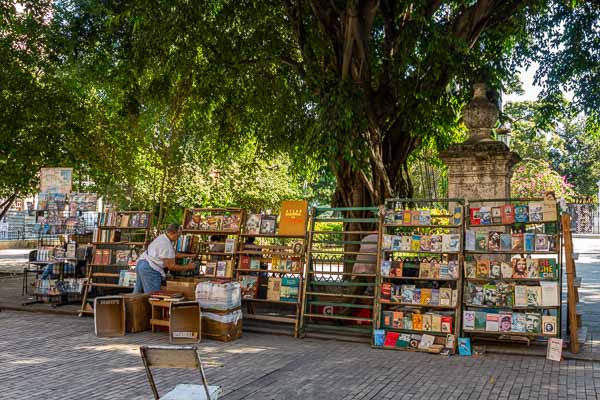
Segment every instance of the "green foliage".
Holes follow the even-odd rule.
[[[530,159],[526,159],[519,163],[515,168],[511,183],[511,196],[523,198],[542,197],[546,191],[554,191],[557,198],[564,198],[568,201],[572,200],[576,194],[572,188],[572,185],[567,182],[566,178],[562,176],[552,169],[551,165],[547,161]]]

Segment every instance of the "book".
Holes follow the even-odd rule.
[[[421,335],[411,334],[410,337],[410,339],[408,347],[412,349],[418,349],[421,339]]]
[[[536,313],[526,313],[526,332],[531,333],[538,333],[538,335],[541,331],[541,321],[540,314]]]
[[[511,328],[512,332],[518,332],[522,333],[526,332],[526,321],[527,321],[525,313],[515,312],[516,313],[512,313],[512,323]]]
[[[276,229],[277,215],[264,215],[261,217],[260,228],[260,234],[263,235],[274,235],[276,231]]]
[[[250,269],[250,256],[246,255],[241,255],[239,259],[240,261],[239,263],[240,269],[245,270]]]
[[[389,276],[398,277],[402,277],[403,275],[403,261],[401,260],[395,260],[391,262],[390,273],[389,271]]]
[[[409,304],[413,302],[413,300],[415,289],[415,285],[402,285],[401,291],[402,297],[402,303],[406,303]],[[420,303],[420,299],[419,297],[419,301]]]
[[[538,271],[540,279],[557,279],[558,277],[557,265],[555,259],[537,259],[538,265]]]
[[[471,284],[469,284],[468,291],[468,299],[470,304],[477,305],[482,305],[484,300],[484,298],[483,285]]]
[[[423,315],[423,330],[426,331],[432,331],[432,317],[431,313],[426,313],[424,314]]]
[[[458,260],[450,260],[448,263],[448,277],[452,279],[458,279],[459,271],[459,267]],[[441,273],[440,271],[440,275],[442,275]]]
[[[483,225],[488,225],[492,223],[491,208],[486,206],[487,207],[480,207],[479,214],[480,212],[480,223]]]
[[[412,330],[423,330],[423,315],[419,313],[413,313],[412,316]]]
[[[537,307],[541,305],[541,287],[539,286],[528,286],[526,287],[527,295],[527,306],[530,307]]]
[[[216,273],[216,277],[226,277],[226,272],[227,266],[226,261],[220,260],[222,261],[217,261]]]
[[[557,334],[557,320],[556,316],[555,316],[546,315],[542,316],[542,335],[549,336],[556,336]]]
[[[250,263],[249,265],[251,270],[260,270],[260,267],[261,261],[260,257],[250,257]]]
[[[278,255],[272,255],[271,260],[271,264],[270,269],[276,271],[281,270],[281,257]]]
[[[512,278],[515,279],[523,279],[528,278],[527,263],[527,259],[523,258],[516,258],[511,260],[512,262],[513,270],[513,274]]]
[[[425,350],[430,348],[434,343],[435,337],[430,335],[424,334],[421,336],[421,340],[419,344],[419,349],[423,349]]]
[[[115,253],[115,264],[120,265],[128,265],[129,261],[129,254],[130,254],[129,250],[116,250]]]
[[[119,273],[119,286],[130,287],[134,287],[136,283],[137,276],[135,271],[125,270],[120,270]]]
[[[421,289],[419,288],[415,288],[413,292],[413,296],[412,303],[417,304],[421,304]]]
[[[484,294],[484,304],[487,305],[493,306],[497,305],[497,289],[495,284],[486,284],[483,286]]]
[[[539,277],[538,270],[538,264],[536,259],[527,258],[526,260],[527,270],[527,277],[532,279],[536,279]]]
[[[475,330],[481,331],[485,331],[486,327],[487,315],[487,313],[482,311],[475,311]]]
[[[392,283],[390,296],[391,298],[391,302],[401,302],[402,298],[401,297],[401,285],[393,284]]]
[[[489,251],[499,251],[500,249],[500,238],[501,232],[490,231],[492,232],[488,232],[488,247]]]
[[[400,243],[400,250],[403,251],[410,251],[411,249],[412,240],[412,236],[408,235],[404,235],[399,238],[401,238]]]
[[[430,277],[433,279],[439,279],[440,277],[440,265],[439,261],[435,260],[432,260],[430,263]]]
[[[455,206],[453,214],[453,225],[461,225],[462,223],[462,207],[460,206]]]
[[[549,239],[548,235],[544,234],[536,234],[535,237],[535,251],[549,251]]]
[[[511,234],[505,233],[501,233],[500,236],[500,251],[511,251],[512,249],[512,238]]]
[[[470,338],[460,337],[459,337],[457,342],[458,346],[458,352],[460,356],[471,356],[471,345]]]
[[[504,282],[496,282],[497,298],[497,305],[503,307],[513,307],[514,303],[514,288],[513,284],[508,283]]]
[[[432,304],[432,289],[430,288],[421,288],[421,294],[420,303],[425,305]]]
[[[240,275],[240,280],[241,294],[242,298],[249,299],[256,298],[257,291],[258,287],[258,276],[254,275]]]
[[[548,344],[546,357],[548,360],[560,362],[562,357],[563,339],[553,338],[548,338]]]
[[[403,325],[404,329],[412,330],[412,315],[410,314],[407,315],[405,315],[403,319]]]
[[[432,314],[431,319],[432,319],[432,323],[431,330],[435,332],[441,332],[441,324],[442,316],[439,314]]]
[[[480,225],[481,223],[481,219],[480,208],[469,208],[470,221],[470,225]]]
[[[452,292],[452,296],[451,307],[456,308],[458,301],[458,293],[459,293],[458,289],[453,289]]]
[[[479,231],[477,233],[476,231],[476,236],[475,251],[483,251],[487,252],[488,248],[488,233]]]
[[[548,222],[556,221],[557,217],[557,203],[556,198],[554,192],[546,192],[544,196],[543,207],[543,221]]]
[[[471,279],[477,278],[477,275],[476,262],[472,260],[464,260],[465,277]]]
[[[229,238],[225,240],[224,254],[225,253],[231,254],[235,253],[236,249],[236,240],[234,239],[229,239]]]
[[[535,251],[535,234],[531,233],[524,233],[524,242],[523,240],[524,246],[524,251],[527,252],[531,252]]]
[[[451,306],[452,300],[452,289],[450,288],[440,288],[439,291],[439,305],[446,306]]]
[[[299,290],[300,280],[298,277],[283,277],[281,283],[280,301],[293,302],[297,302],[299,294]]]
[[[442,235],[432,235],[430,238],[430,250],[433,252],[441,252],[442,250],[442,242],[443,238]]]
[[[541,301],[541,306],[558,306],[560,305],[559,301],[559,297],[558,282],[554,281],[540,281]]]
[[[308,213],[308,201],[304,200],[289,200],[281,202],[280,212],[279,235],[284,236],[305,236],[306,228]]]
[[[421,236],[419,235],[412,235],[411,245],[411,249],[409,250],[417,252],[420,251],[420,244]]]
[[[524,223],[529,222],[529,213],[528,206],[526,205],[516,205],[514,208],[514,214],[515,222],[520,223]]]
[[[421,262],[419,268],[419,277],[427,279],[431,278],[431,265],[430,263],[425,261],[426,262]]]
[[[387,331],[385,335],[384,344],[383,342],[383,347],[395,347],[400,335],[400,333],[395,332]]]
[[[259,214],[249,214],[246,220],[245,230],[245,234],[252,235],[256,235],[260,234],[261,219],[261,215]]]
[[[385,282],[381,284],[380,293],[380,298],[383,300],[387,301],[391,301],[391,298],[392,284],[388,282]]]
[[[490,261],[490,268],[489,277],[492,279],[498,279],[502,278],[501,263],[500,261]]]
[[[390,275],[391,266],[392,262],[391,260],[382,260],[381,265],[381,275],[385,277],[389,277]]]
[[[449,238],[446,246],[445,247],[444,251],[447,252],[458,252],[460,249],[460,235],[458,234],[451,234],[447,235],[443,235]]]
[[[441,332],[444,333],[452,333],[453,320],[453,316],[442,316],[441,319]]]
[[[523,251],[524,249],[524,237],[523,233],[513,233],[512,236],[512,251]]]
[[[281,293],[281,286],[282,278],[274,277],[269,277],[268,279],[267,300],[276,301],[280,301]]]
[[[492,207],[491,209],[492,223],[495,224],[502,224],[502,211],[501,207]]]
[[[421,235],[420,240],[420,251],[424,251],[426,252],[431,250],[431,237],[428,235]]]
[[[391,235],[386,234],[382,235],[382,242],[381,249],[384,250],[390,250],[392,249],[393,237],[395,236]]]
[[[431,225],[431,214],[430,210],[421,210],[419,216],[419,225]]]
[[[410,340],[410,335],[408,334],[401,334],[398,339],[396,345],[396,347],[401,348],[406,348],[409,346]]]
[[[385,337],[386,335],[385,330],[381,329],[375,329],[373,332],[373,342],[375,346],[379,346],[380,347],[384,345]]]
[[[223,216],[222,229],[222,230],[227,231],[238,231],[240,228],[240,218],[239,214],[235,213],[231,213],[233,214],[225,215]]]
[[[505,204],[501,209],[501,213],[502,223],[505,224],[511,224],[515,222],[515,210],[513,205],[509,204]]]
[[[392,314],[392,327],[396,329],[402,329],[404,328],[403,323],[404,317],[404,313],[401,311],[393,311]]]
[[[384,235],[388,237],[390,242],[389,245],[389,250],[394,251],[399,251],[403,248],[401,248],[401,243],[402,237],[398,235]]]
[[[468,330],[474,330],[475,328],[475,312],[473,311],[469,311],[465,310],[464,312],[463,310],[463,329]]]
[[[527,298],[527,286],[523,285],[515,285],[514,288],[514,305],[517,307],[525,307],[528,305]]]
[[[500,313],[499,320],[499,331],[504,332],[510,332],[512,328],[512,313]]]
[[[489,278],[490,270],[490,261],[488,260],[480,260],[478,261],[477,262],[477,278]]]
[[[404,210],[403,215],[403,221],[402,219],[403,225],[411,225],[412,219],[412,214],[411,210]]]
[[[215,276],[217,268],[217,262],[214,262],[210,261],[206,263],[205,275],[214,276]]]
[[[507,279],[509,279],[513,277],[513,273],[512,264],[505,261],[501,261],[500,264],[500,273],[502,274],[502,278]]]
[[[472,251],[476,250],[476,232],[473,230],[466,230],[465,233],[465,250]]]
[[[532,201],[528,203],[529,217],[529,221],[532,222],[542,222],[543,220],[544,203],[542,202],[536,201]]]
[[[214,216],[208,216],[207,218],[208,230],[213,231],[221,231],[222,229],[223,216],[221,215],[216,215]]]
[[[488,332],[498,332],[499,330],[499,314],[489,313],[486,316],[486,329],[484,329]]]

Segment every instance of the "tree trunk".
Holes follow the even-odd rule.
[[[7,212],[10,208],[15,200],[19,192],[15,192],[15,193],[5,200],[0,204],[0,221],[3,219]]]

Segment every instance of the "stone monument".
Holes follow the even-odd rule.
[[[450,145],[448,150],[441,153],[440,157],[448,165],[448,198],[463,198],[467,200],[510,198],[510,183],[514,165],[521,159],[518,155],[510,150],[506,144],[492,139],[491,135],[499,115],[498,107],[486,97],[486,84],[477,82],[474,86],[474,93],[473,98],[463,111],[463,119],[470,132],[470,137],[464,143]]]

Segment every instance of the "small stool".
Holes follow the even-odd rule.
[[[151,318],[150,320],[151,330],[154,334],[157,330],[157,327],[166,327],[169,331],[170,323],[170,318],[169,311],[171,302],[162,300],[149,300],[151,307]]]

